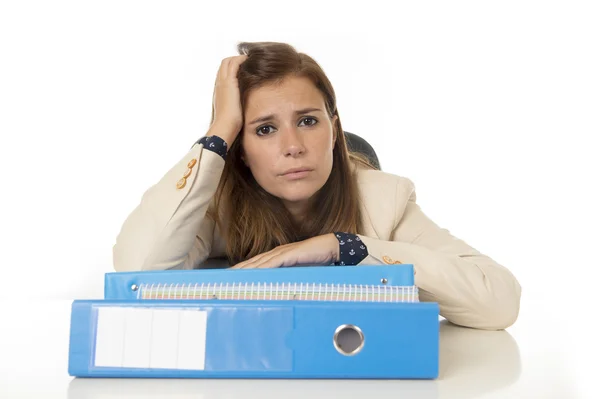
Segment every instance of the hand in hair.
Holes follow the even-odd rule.
[[[218,131],[227,133],[226,141],[230,146],[239,133],[243,126],[243,118],[238,81],[237,76],[240,65],[249,57],[246,55],[239,55],[223,59],[216,78],[213,99],[213,109],[214,115],[213,126],[218,126]]]
[[[273,268],[290,266],[315,265],[329,265],[335,262],[339,261],[339,242],[333,233],[310,238],[306,240],[278,246],[272,250],[256,256],[248,260],[239,263],[231,268],[235,269],[266,268]]]

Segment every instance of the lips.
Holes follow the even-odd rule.
[[[308,172],[312,170],[312,169],[305,167],[299,167],[301,168],[296,168],[290,169],[284,172],[282,175],[286,175],[298,173],[303,172]]]
[[[296,168],[290,169],[285,172],[280,177],[288,181],[293,181],[302,180],[308,177],[309,177],[310,173],[311,173],[312,169],[304,167],[300,168]]]

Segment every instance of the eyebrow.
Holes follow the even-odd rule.
[[[267,121],[273,119],[275,115],[274,114],[270,114],[253,120],[247,125],[253,125],[257,123]],[[319,108],[303,108],[305,109],[296,110],[295,113],[297,115],[315,111],[322,112],[324,112]]]

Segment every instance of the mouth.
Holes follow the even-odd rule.
[[[291,169],[283,173],[281,176],[287,179],[292,180],[301,179],[307,177],[312,171],[312,169],[306,168],[297,168],[295,169]]]

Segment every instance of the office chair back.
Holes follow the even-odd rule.
[[[363,138],[355,134],[350,132],[344,131],[348,148],[351,151],[360,153],[366,156],[370,160],[371,164],[379,170],[382,170],[376,153],[372,146]]]

